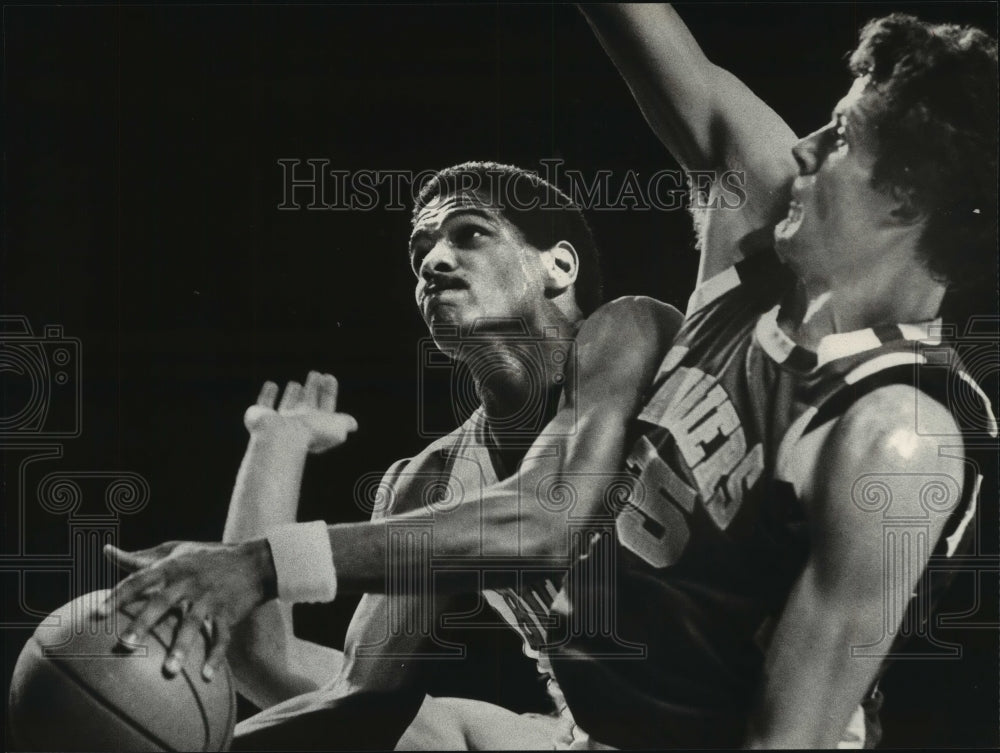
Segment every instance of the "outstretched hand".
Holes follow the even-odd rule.
[[[103,618],[115,610],[134,604],[136,615],[122,633],[120,642],[128,651],[136,648],[154,626],[171,610],[178,610],[182,616],[163,666],[164,672],[171,677],[181,669],[194,643],[203,632],[208,633],[209,647],[201,674],[209,681],[225,656],[233,628],[260,604],[276,596],[276,578],[269,548],[264,539],[234,545],[210,543],[168,542],[149,549],[130,553],[107,544],[105,554],[114,563],[132,574],[118,584],[97,611],[98,617]]]
[[[256,404],[247,409],[244,418],[245,427],[252,433],[280,427],[297,433],[305,440],[310,453],[318,454],[343,444],[349,434],[357,429],[357,422],[350,415],[336,411],[338,384],[332,375],[310,371],[304,387],[295,381],[288,383],[276,410],[274,406],[278,395],[278,385],[269,381],[263,385]]]

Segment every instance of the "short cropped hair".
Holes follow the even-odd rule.
[[[421,188],[414,205],[412,219],[414,224],[421,211],[435,199],[470,191],[489,201],[503,217],[518,229],[528,243],[539,249],[549,249],[561,240],[573,244],[579,258],[578,276],[574,286],[576,303],[586,317],[602,303],[602,280],[599,254],[592,231],[580,207],[558,188],[542,179],[537,173],[513,166],[492,162],[470,161],[438,171]]]
[[[998,82],[996,41],[979,29],[947,24],[929,24],[909,15],[897,13],[868,22],[861,31],[859,45],[850,57],[850,69],[855,76],[867,76],[875,93],[873,115],[877,144],[874,186],[902,191],[927,218],[919,248],[920,256],[935,279],[957,288],[985,278],[993,279],[997,238],[997,98]]]

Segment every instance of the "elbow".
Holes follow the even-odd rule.
[[[267,674],[264,667],[254,659],[251,653],[243,646],[239,646],[234,644],[230,645],[226,657],[234,682],[237,693],[262,710],[277,702],[271,696],[266,678]]]
[[[563,475],[559,481],[551,485],[545,499],[537,498],[532,505],[522,505],[520,517],[519,556],[545,561],[553,567],[568,567],[579,556],[588,550],[595,531],[608,525],[607,502],[616,487],[619,474],[605,467],[608,458],[617,458],[619,448],[606,445],[601,447],[602,460],[592,462],[590,458],[578,458],[572,461],[576,467],[593,469],[593,472]]]

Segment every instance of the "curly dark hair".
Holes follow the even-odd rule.
[[[486,200],[507,220],[519,230],[529,244],[539,249],[549,249],[562,239],[574,245],[579,258],[578,276],[574,287],[576,301],[584,316],[589,316],[602,302],[602,282],[599,254],[592,231],[579,206],[558,188],[542,179],[537,173],[514,166],[485,161],[470,161],[438,171],[422,186],[414,204],[411,223],[415,223],[420,212],[438,197],[461,193],[473,192]]]
[[[874,114],[878,151],[873,177],[875,186],[902,190],[927,218],[920,245],[922,259],[936,279],[958,288],[993,276],[997,239],[997,159],[998,81],[996,41],[979,29],[947,24],[929,24],[909,15],[897,13],[868,22],[861,31],[859,45],[850,57],[850,67],[855,76],[867,76],[876,94]]]

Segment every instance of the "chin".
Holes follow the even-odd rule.
[[[458,342],[466,340],[473,336],[474,331],[478,331],[476,324],[479,319],[478,315],[471,317],[450,307],[439,307],[427,320],[429,332],[440,350],[447,353],[456,349]]]

